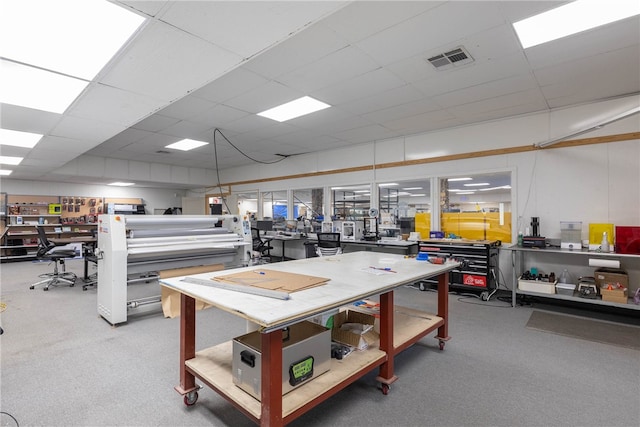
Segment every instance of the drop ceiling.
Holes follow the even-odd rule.
[[[103,184],[118,178],[106,170],[99,172],[70,167],[79,159],[127,161],[130,166],[152,171],[172,166],[214,171],[213,143],[187,153],[163,148],[185,137],[212,143],[216,127],[240,150],[254,159],[269,162],[283,157],[397,137],[640,93],[640,22],[637,16],[566,38],[523,50],[511,23],[567,2],[549,1],[389,1],[321,2],[305,1],[122,1],[113,2],[147,18],[140,29],[64,114],[48,113],[6,104],[0,105],[1,127],[45,134],[43,140],[32,150],[2,147],[2,154],[26,157],[9,178]],[[282,123],[255,115],[261,111],[308,94],[333,107]],[[218,169],[222,170],[252,163],[219,136],[217,140]],[[474,60],[435,69],[428,59],[461,47]],[[154,178],[136,183],[143,186],[184,188],[193,186],[170,181],[169,174],[155,173]]]

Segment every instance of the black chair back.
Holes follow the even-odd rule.
[[[335,248],[340,247],[340,233],[317,233],[318,247],[325,248]]]

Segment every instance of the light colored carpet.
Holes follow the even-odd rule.
[[[623,325],[619,323],[607,322],[581,317],[553,313],[544,311],[534,310],[531,315],[526,325],[527,328],[556,334],[585,340],[640,350],[640,327],[630,326]]]

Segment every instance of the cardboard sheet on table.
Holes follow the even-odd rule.
[[[288,292],[294,292],[325,284],[331,279],[320,277],[263,269],[243,272],[222,276],[218,276],[211,279],[227,283],[279,291]]]

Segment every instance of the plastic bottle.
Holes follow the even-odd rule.
[[[608,238],[608,233],[605,231],[603,234],[601,245],[601,251],[604,252],[610,252],[610,248]]]
[[[560,276],[558,280],[559,283],[563,283],[567,284],[572,282],[571,281],[570,275],[567,269],[564,269]]]
[[[523,244],[523,235],[522,231],[519,231],[518,235],[518,239],[517,242],[518,246],[522,246]]]

